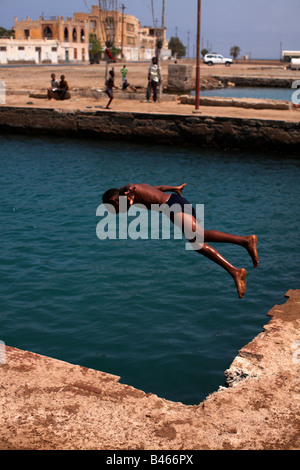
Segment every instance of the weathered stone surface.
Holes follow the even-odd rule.
[[[282,88],[291,88],[294,79],[286,78],[282,78],[262,76],[248,76],[246,75],[242,76],[214,76],[213,78],[222,82],[226,87],[229,82],[236,86],[245,87],[259,87]]]
[[[138,142],[181,144],[186,146],[217,147],[224,149],[241,149],[265,151],[276,151],[289,152],[299,156],[300,140],[300,122],[260,119],[250,119],[215,116],[153,113],[131,112],[114,112],[73,110],[0,106],[0,131],[5,132],[52,134],[81,137],[94,137],[98,139],[117,139]]]
[[[230,387],[221,387],[198,405],[190,406],[172,402],[119,383],[119,377],[13,348],[6,347],[6,364],[0,365],[0,422],[1,426],[0,449],[67,450],[88,450],[92,449],[115,450],[135,450],[139,449],[170,450],[202,449],[211,450],[300,450],[300,444],[300,307],[300,290],[290,290],[287,294],[289,300],[281,305],[273,307],[269,314],[271,320],[251,343],[242,348],[226,373]]]
[[[190,90],[192,89],[194,81],[193,72],[193,68],[191,65],[173,64],[168,64],[168,83],[167,87],[169,92],[176,92]]]
[[[200,97],[200,105],[205,106],[233,107],[237,107],[249,109],[265,109],[284,110],[288,110],[291,108],[291,104],[289,101],[281,100],[255,99],[249,98],[238,99],[234,98],[218,97]],[[186,104],[195,105],[195,97],[191,95],[183,95],[179,97],[182,104]]]

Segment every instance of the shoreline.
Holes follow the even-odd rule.
[[[195,106],[172,101],[157,103],[135,103],[130,100],[115,100],[112,105],[117,109],[105,110],[102,106],[94,104],[102,101],[93,102],[94,110],[91,105],[85,105],[91,100],[82,98],[81,106],[77,103],[57,102],[43,103],[45,107],[39,107],[30,105],[20,106],[14,105],[8,106],[0,105],[0,132],[33,135],[54,135],[77,138],[97,138],[97,139],[143,143],[177,145],[217,148],[225,150],[244,150],[282,153],[299,157],[300,139],[299,110],[262,109],[246,108],[235,106],[201,106],[199,114],[193,112]],[[124,106],[128,108],[128,101],[135,104],[129,108],[136,108],[136,111],[124,111]]]
[[[240,350],[230,366],[224,373],[228,385],[212,393],[201,403],[191,406],[167,400],[120,383],[120,377],[68,363],[10,346],[6,346],[6,364],[0,364],[0,406],[3,428],[0,438],[0,450],[153,450],[300,450],[299,424],[300,406],[299,402],[300,330],[300,290],[290,290],[285,296],[289,298],[281,305],[275,305],[267,314],[271,319],[263,328],[262,332]],[[113,101],[112,110],[103,110],[108,98],[101,96],[83,96],[63,102],[49,102],[45,100],[30,98],[28,89],[22,94],[8,92],[7,105],[0,105],[0,134],[59,136],[81,139],[92,138],[101,140],[191,146],[283,154],[283,157],[299,156],[300,132],[299,109],[268,109],[212,104],[200,105],[200,114],[194,113],[194,104],[183,104],[177,100],[167,100],[158,104],[117,98]]]
[[[12,347],[6,347],[6,364],[0,364],[0,379],[1,411],[4,423],[0,439],[0,450],[178,450],[300,450],[299,421],[300,406],[298,397],[300,382],[299,370],[300,290],[289,290],[285,296],[289,298],[283,304],[274,306],[267,314],[271,319],[263,328],[262,332],[240,350],[230,366],[224,373],[228,387],[221,387],[197,405],[185,405],[179,402],[173,402],[120,383],[120,377],[83,367]]]

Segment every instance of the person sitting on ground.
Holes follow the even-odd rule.
[[[242,268],[237,268],[231,264],[215,249],[207,244],[212,242],[236,244],[245,248],[250,256],[255,268],[259,263],[259,259],[257,251],[257,235],[244,236],[234,235],[214,230],[204,230],[200,225],[196,218],[196,214],[195,210],[187,200],[181,196],[182,191],[186,184],[178,186],[169,186],[165,185],[157,186],[151,186],[148,184],[128,184],[120,189],[114,188],[110,189],[105,192],[102,197],[103,202],[111,212],[119,213],[120,209],[126,211],[134,204],[141,204],[149,210],[153,207],[153,210],[157,210],[158,205],[161,211],[167,215],[174,224],[180,228],[196,253],[203,255],[220,266],[231,275],[235,283],[239,298],[243,297],[246,291],[246,269]],[[121,207],[120,196],[126,196],[125,207]],[[171,192],[176,194],[165,194]]]
[[[126,77],[124,81],[123,80],[122,90],[126,90],[130,85],[127,80]]]
[[[65,76],[63,75],[61,75],[60,79],[59,87],[57,91],[58,95],[60,100],[62,100],[66,99],[66,95],[68,90],[69,90],[68,82],[65,80]]]
[[[51,75],[51,86],[47,91],[48,98],[49,100],[54,99],[54,92],[57,91],[57,90],[59,86],[58,82],[55,77],[55,75],[53,72]]]

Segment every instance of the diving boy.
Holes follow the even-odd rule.
[[[228,243],[239,245],[245,248],[251,257],[254,268],[259,264],[259,260],[257,250],[257,235],[243,236],[234,235],[212,230],[205,230],[201,227],[196,218],[196,214],[190,203],[181,195],[186,183],[179,186],[170,186],[164,185],[156,186],[152,186],[148,184],[131,184],[131,183],[119,189],[113,188],[108,190],[102,195],[102,200],[105,205],[112,205],[117,214],[121,210],[119,197],[124,195],[127,199],[126,211],[134,204],[141,204],[151,211],[151,206],[169,207],[171,211],[168,212],[173,223],[181,228],[187,239],[193,246],[194,251],[206,257],[219,265],[231,275],[235,283],[239,298],[243,297],[246,291],[246,270],[237,268],[230,263],[215,249],[208,244],[209,242]],[[199,243],[197,234],[202,236],[203,243]],[[172,210],[176,205],[176,210]]]

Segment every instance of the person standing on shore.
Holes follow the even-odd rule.
[[[123,65],[123,68],[121,70],[122,78],[122,82],[123,88],[124,90],[124,84],[127,80],[127,73],[128,71],[125,65]]]
[[[153,101],[156,102],[157,100],[157,91],[160,80],[160,72],[158,64],[157,57],[152,57],[152,62],[149,68],[148,73],[148,83],[146,97],[147,102],[151,101],[150,100],[151,94],[151,90],[153,93]]]

